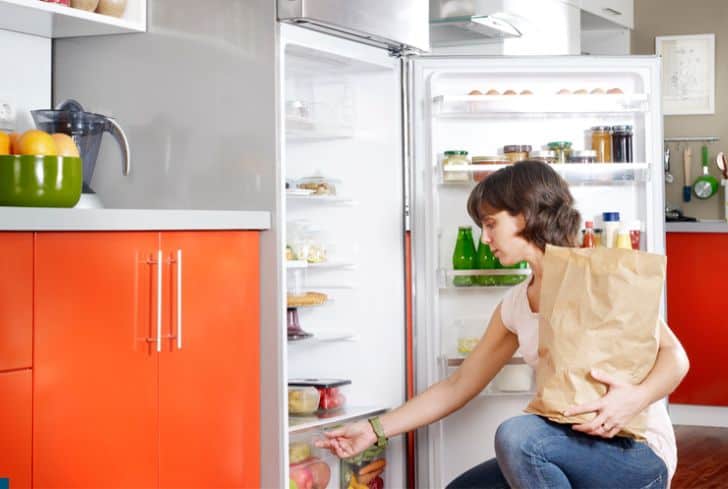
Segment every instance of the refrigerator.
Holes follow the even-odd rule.
[[[621,220],[641,230],[640,250],[664,254],[661,122],[658,60],[653,57],[494,57],[409,55],[393,56],[385,50],[280,23],[280,68],[281,186],[288,186],[281,198],[281,217],[287,231],[281,234],[281,247],[300,249],[301,234],[327,250],[327,265],[282,261],[287,271],[281,294],[320,291],[329,299],[324,305],[299,309],[299,325],[313,337],[284,341],[286,378],[349,378],[348,408],[334,419],[313,420],[289,415],[285,443],[320,436],[320,430],[402,404],[410,386],[414,394],[449,376],[462,361],[458,340],[481,335],[509,285],[455,287],[456,277],[468,272],[453,271],[452,256],[459,225],[472,226],[476,241],[481,233],[468,217],[465,205],[479,165],[443,167],[444,151],[467,151],[469,156],[503,154],[504,145],[528,145],[539,151],[552,141],[570,141],[574,150],[590,149],[592,126],[632,126],[633,161],[625,163],[569,163],[552,165],[567,180],[584,220],[593,220],[600,229],[602,212],[619,212]],[[416,469],[415,487],[443,487],[458,474],[493,456],[494,432],[503,420],[521,413],[535,389],[532,373],[518,354],[482,393],[456,413],[418,432],[416,453],[409,461]],[[395,437],[388,450],[385,487],[407,487],[407,463],[403,437]],[[301,195],[298,184],[314,176],[335,185],[335,196]],[[338,462],[328,457],[333,473],[329,488],[339,485]],[[474,91],[498,90],[499,95],[467,95]],[[412,302],[411,322],[406,315],[409,290]]]
[[[120,177],[116,148],[103,143],[92,185],[109,208],[250,209],[270,211],[272,227],[261,236],[261,487],[288,487],[290,443],[308,440],[332,425],[392,408],[451,373],[458,363],[457,340],[462,328],[482,329],[507,287],[453,287],[452,254],[458,225],[471,225],[464,204],[472,186],[472,167],[455,169],[464,179],[446,177],[441,163],[446,150],[465,150],[470,156],[501,154],[505,145],[527,144],[538,150],[551,141],[572,141],[575,149],[588,147],[588,128],[597,125],[632,125],[634,163],[553,165],[568,179],[583,217],[592,219],[604,211],[619,211],[624,221],[642,221],[642,250],[664,253],[659,62],[656,58],[426,56],[387,40],[400,31],[385,26],[367,39],[365,20],[409,20],[423,2],[349,2],[357,11],[339,10],[339,2],[314,0],[346,17],[358,32],[352,36],[323,17],[303,28],[295,11],[287,22],[277,22],[276,4],[267,0],[231,1],[149,0],[147,33],[55,40],[53,52],[53,103],[75,97],[90,111],[112,116],[127,130],[133,159],[132,175]],[[384,487],[441,487],[463,470],[493,456],[493,434],[501,420],[519,414],[530,398],[530,389],[516,390],[501,378],[456,414],[417,432],[416,452],[406,452],[405,437],[394,437],[388,450]],[[287,382],[293,378],[348,378],[347,409],[323,420],[289,416]],[[325,293],[326,302],[297,311],[299,326],[313,337],[288,342],[288,289]],[[295,235],[326,250],[326,262],[289,263],[286,253]],[[336,195],[305,195],[295,190],[306,177],[320,177],[336,188]],[[618,87],[624,94],[554,95],[561,90],[607,90]],[[339,462],[329,457],[331,489],[339,486],[341,473]],[[368,5],[397,5],[401,12],[371,16]],[[475,89],[484,93],[492,89],[533,95],[466,95]],[[420,32],[415,45],[427,44]]]

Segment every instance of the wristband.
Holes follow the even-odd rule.
[[[369,422],[377,438],[376,446],[380,448],[386,447],[388,443],[388,439],[385,435],[380,420],[378,416],[373,416],[375,417],[368,418],[368,422]]]

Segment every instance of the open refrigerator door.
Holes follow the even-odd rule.
[[[379,49],[289,25],[280,24],[280,115],[283,200],[283,265],[286,270],[285,297],[287,323],[280,326],[286,333],[284,352],[287,389],[287,438],[281,442],[288,446],[287,473],[300,489],[364,487],[404,487],[404,453],[402,439],[392,439],[385,453],[367,452],[365,456],[344,462],[315,450],[312,443],[325,430],[347,422],[378,414],[403,403],[405,390],[404,339],[404,272],[403,169],[401,147],[401,103],[400,60]]]
[[[468,270],[462,266],[454,267],[453,256],[460,226],[472,226],[472,239],[477,247],[480,231],[467,215],[466,204],[470,191],[487,173],[524,157],[543,158],[567,180],[583,219],[594,221],[597,228],[605,228],[603,212],[619,212],[619,220],[640,232],[640,250],[664,254],[662,166],[662,129],[659,92],[659,60],[652,57],[508,57],[432,56],[408,60],[411,79],[413,151],[411,200],[414,274],[414,322],[417,330],[415,350],[417,393],[450,375],[487,327],[490,316],[512,284],[529,277],[530,270]],[[493,440],[497,427],[504,419],[521,414],[534,392],[533,372],[517,353],[487,388],[464,408],[419,433],[417,458],[419,486],[442,487],[462,472],[494,456]],[[609,135],[609,143],[619,144],[607,155],[591,151],[601,129]],[[606,162],[594,163],[595,156],[606,157]]]

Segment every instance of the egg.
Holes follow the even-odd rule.
[[[469,92],[468,95],[482,95],[482,92],[478,90],[473,90]]]
[[[499,91],[494,89],[491,89],[486,92],[486,95],[500,95],[500,93]]]
[[[559,95],[571,94],[571,92],[569,89],[563,88],[556,93]]]
[[[623,91],[619,88],[609,88],[611,89],[607,90],[607,94],[623,94]]]
[[[601,88],[596,88],[590,91],[591,94],[603,94],[606,92]]]
[[[573,94],[578,95],[583,95],[588,94],[588,91],[585,89],[578,89],[573,92]]]
[[[520,93],[520,95],[533,95],[533,92],[529,90],[525,89],[527,90],[522,90]]]
[[[513,90],[510,89],[503,92],[503,95],[517,95],[517,92]]]

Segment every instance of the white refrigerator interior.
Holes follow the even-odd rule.
[[[412,71],[413,85],[414,165],[412,173],[414,271],[417,379],[418,391],[446,377],[463,357],[457,352],[458,336],[483,334],[491,314],[508,289],[501,286],[454,287],[452,256],[459,225],[473,225],[473,237],[478,241],[481,232],[466,214],[466,200],[475,183],[470,177],[476,165],[458,168],[465,181],[455,182],[442,171],[443,152],[451,150],[468,151],[468,156],[503,155],[504,145],[530,145],[533,150],[545,150],[549,142],[570,141],[573,149],[591,149],[591,126],[631,125],[633,132],[633,163],[573,163],[553,165],[568,182],[583,219],[595,221],[595,226],[602,229],[601,212],[618,211],[622,222],[641,221],[641,250],[664,254],[662,167],[662,129],[659,102],[659,61],[652,57],[534,57],[502,58],[433,56],[414,59]],[[422,487],[442,487],[460,473],[494,455],[493,438],[499,422],[522,413],[534,389],[530,369],[517,355],[512,361],[480,395],[462,410],[424,431],[418,447],[418,476]],[[482,93],[514,91],[515,95],[467,95],[476,89]],[[612,88],[623,92],[606,94]],[[572,94],[556,95],[566,89]]]
[[[309,263],[300,259],[284,262],[287,269],[286,289],[282,293],[320,292],[327,295],[327,302],[321,306],[296,308],[301,329],[313,336],[286,343],[287,378],[334,378],[351,380],[343,418],[370,410],[391,408],[404,402],[405,384],[404,344],[405,306],[404,265],[403,170],[401,148],[401,91],[399,59],[382,50],[281,23],[281,111],[283,176],[288,186],[283,198],[286,230],[282,235],[284,242],[299,254],[303,248],[325,250],[326,258],[322,263]],[[388,448],[385,487],[404,487],[404,439],[395,437]],[[290,416],[288,440],[314,439],[331,419],[315,421]],[[336,195],[306,195],[298,186],[303,178],[323,177]],[[328,458],[333,473],[328,488],[339,487],[338,461]]]

